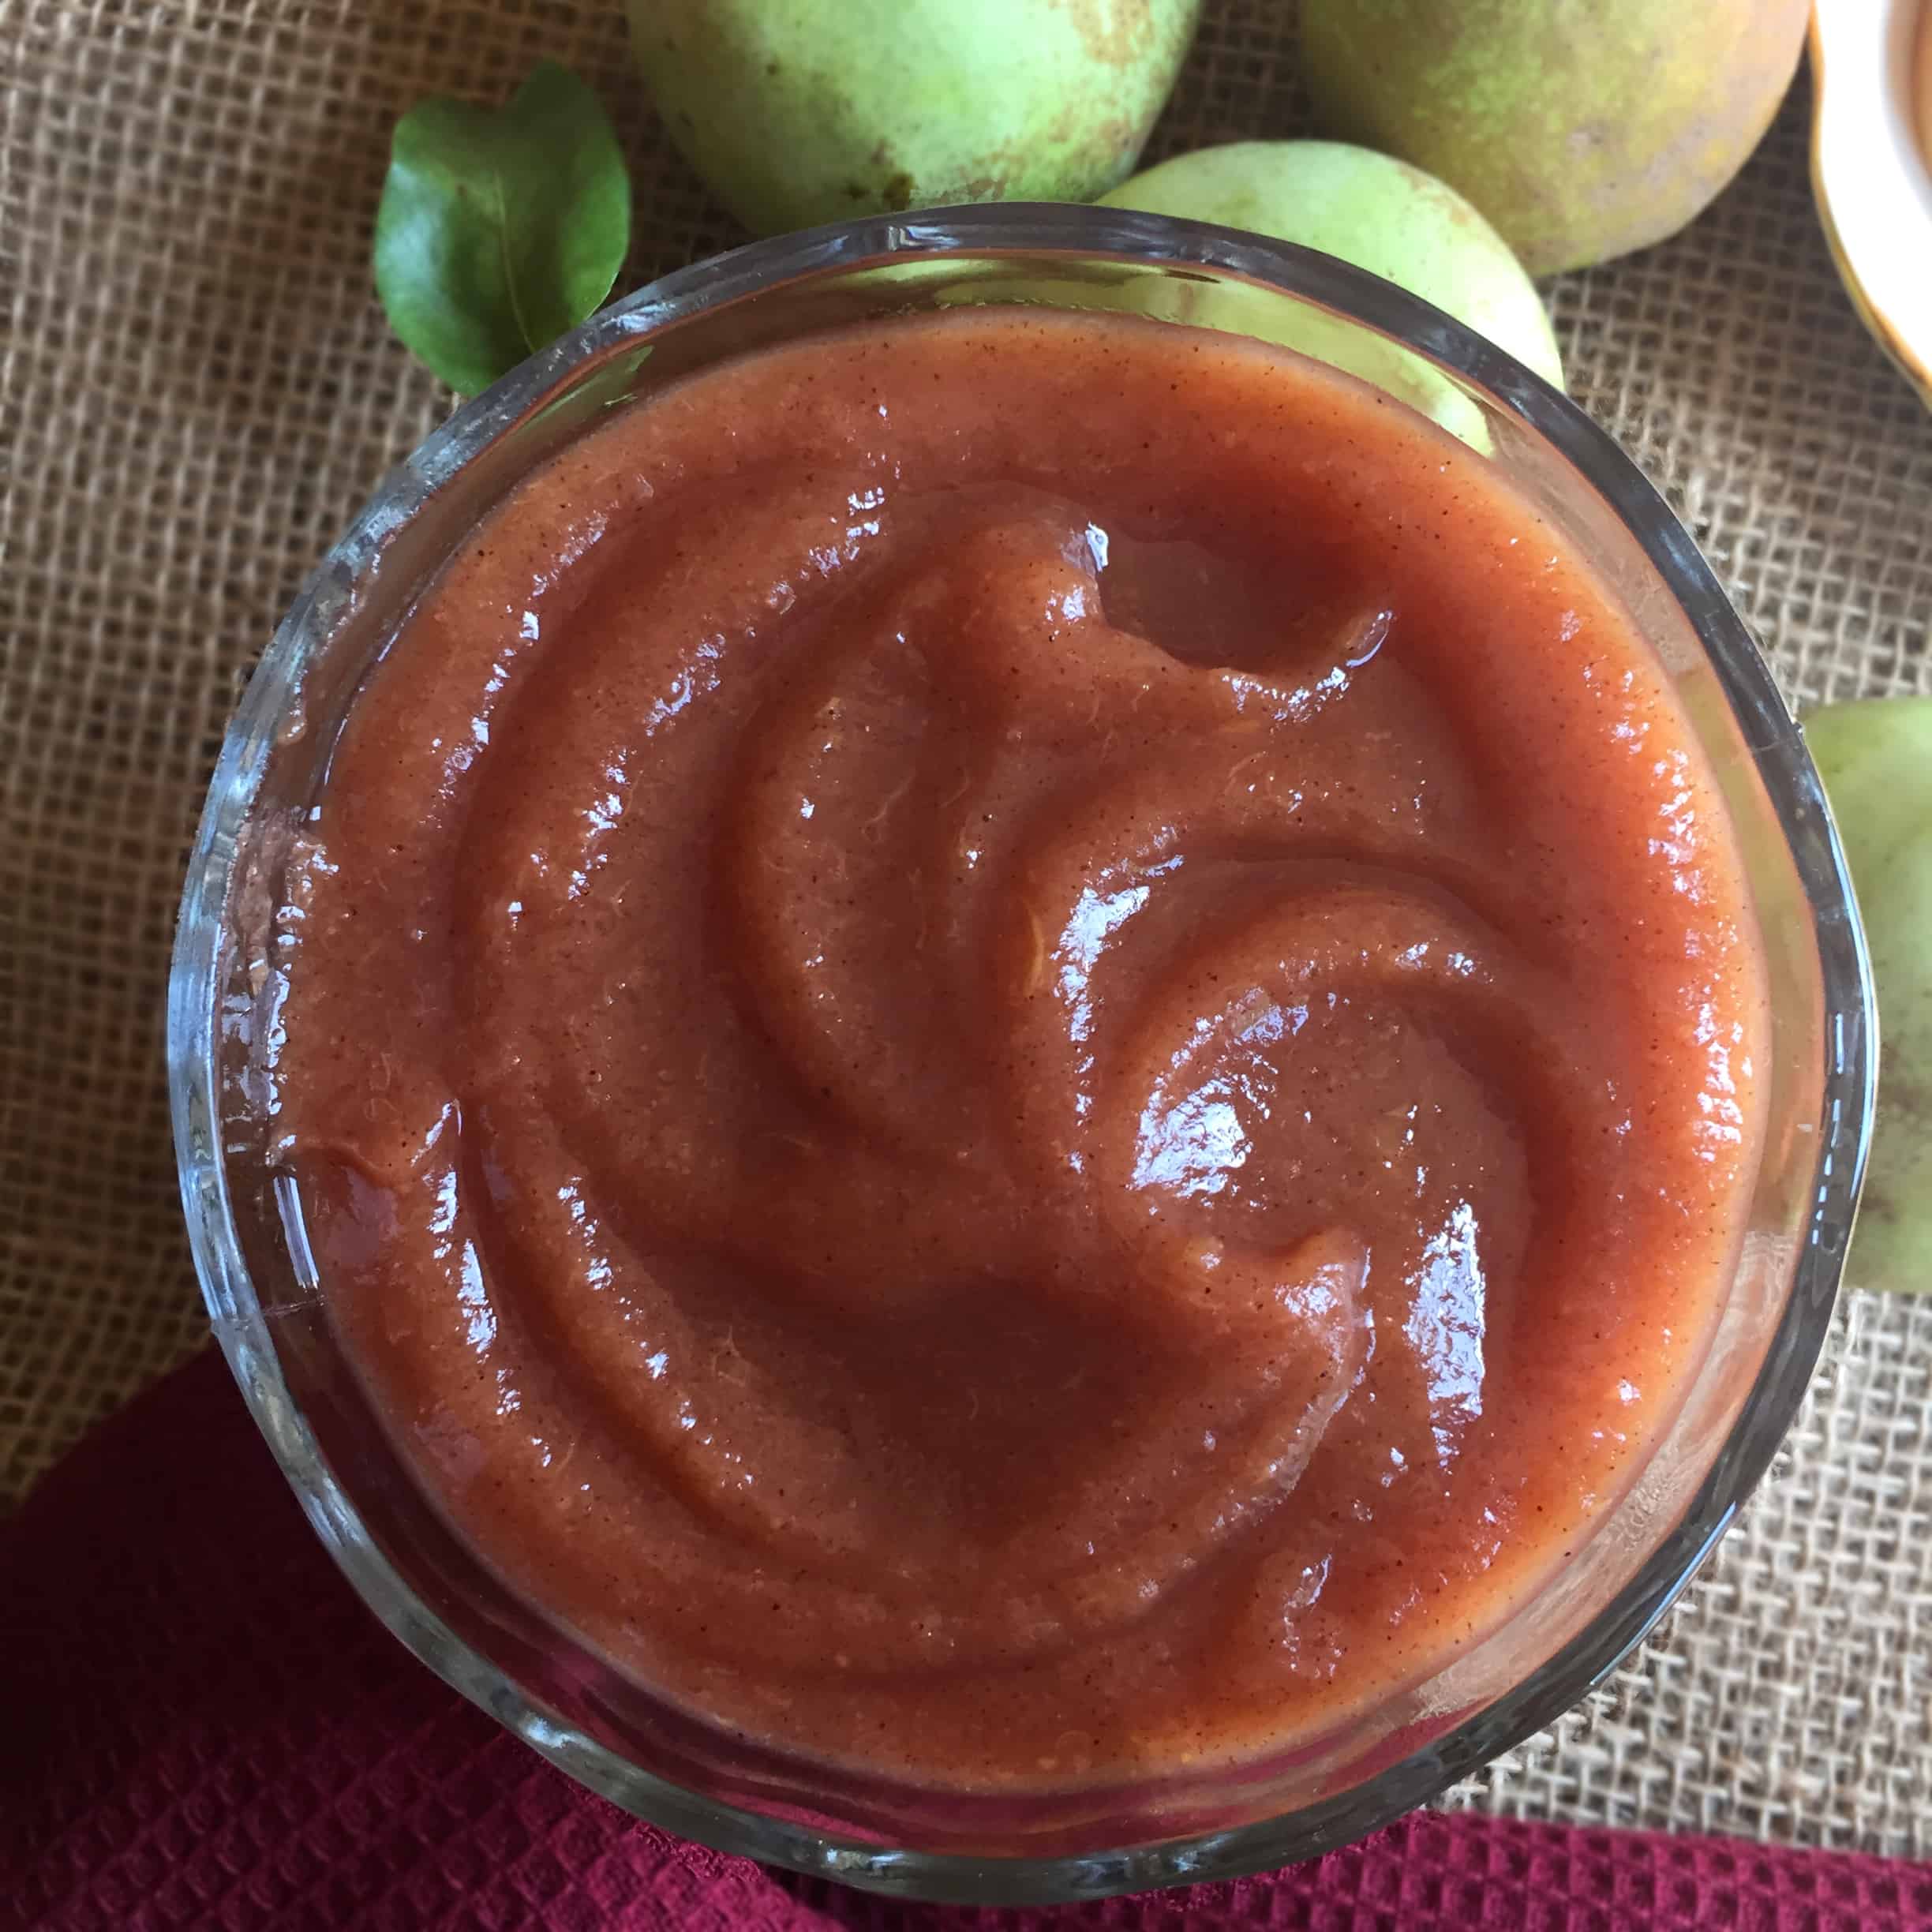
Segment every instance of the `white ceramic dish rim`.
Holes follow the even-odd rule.
[[[1839,272],[1867,327],[1932,406],[1932,166],[1918,137],[1914,96],[1925,62],[1920,37],[1932,37],[1932,0],[1818,0],[1810,30],[1814,99],[1811,168],[1814,194]]]

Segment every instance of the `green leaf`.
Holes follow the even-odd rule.
[[[595,94],[568,69],[548,61],[537,66],[506,108],[496,111],[440,96],[422,99],[399,120],[376,224],[373,260],[376,286],[395,334],[440,378],[463,395],[474,395],[591,313],[607,297],[628,249],[631,186],[613,130]]]
[[[1932,698],[1893,698],[1829,705],[1807,717],[1804,731],[1838,823],[1870,942],[1879,1010],[1881,1050],[1878,1113],[1867,1181],[1846,1274],[1853,1285],[1913,1292],[1932,1291]]]

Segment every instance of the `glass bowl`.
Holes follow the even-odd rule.
[[[1848,874],[1814,768],[1763,660],[1685,530],[1606,433],[1504,353],[1391,284],[1320,254],[1172,218],[1090,208],[1011,205],[870,219],[758,244],[670,276],[604,311],[459,411],[384,482],[301,593],[256,671],[221,753],[188,871],[170,994],[168,1057],[185,1211],[213,1326],[242,1391],[320,1537],[368,1604],[427,1664],[565,1771],[631,1812],[713,1846],[891,1894],[966,1901],[1054,1901],[1237,1874],[1319,1854],[1379,1827],[1547,1724],[1616,1667],[1683,1589],[1765,1469],[1803,1396],[1829,1322],[1870,1133],[1875,1045],[1868,964]],[[1417,404],[1487,455],[1618,591],[1668,668],[1730,802],[1765,938],[1773,994],[1770,1133],[1734,1286],[1680,1412],[1626,1494],[1567,1564],[1498,1627],[1372,1713],[1274,1758],[1125,1786],[1016,1799],[913,1789],[747,1743],[652,1697],[519,1597],[452,1534],[388,1445],[327,1322],[290,1179],[267,1155],[253,1052],[275,1020],[271,929],[291,837],[313,805],[346,706],[403,612],[478,519],[528,472],[613,409],[718,359],[862,316],[987,301],[1133,312],[1286,343]]]

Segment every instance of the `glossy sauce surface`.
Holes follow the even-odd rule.
[[[1727,1286],[1758,1155],[1763,990],[1755,930],[1713,785],[1653,654],[1586,569],[1477,457],[1372,393],[1256,344],[1136,320],[990,310],[882,324],[744,358],[623,412],[537,475],[476,534],[407,623],[351,712],[281,924],[286,972],[272,1125],[301,1192],[332,1320],[406,1455],[454,1523],[515,1586],[677,1702],[811,1754],[983,1789],[1063,1783],[1276,1747],[1440,1664],[1574,1549],[1666,1421]]]

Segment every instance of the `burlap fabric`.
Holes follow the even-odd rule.
[[[440,417],[449,399],[391,339],[369,289],[368,236],[394,117],[426,91],[500,99],[541,56],[573,64],[611,105],[635,170],[638,235],[626,286],[736,238],[668,149],[628,71],[621,10],[548,0],[385,6],[381,0],[0,0],[0,782],[6,803],[0,935],[0,1491],[15,1495],[82,1429],[206,1335],[176,1210],[160,1057],[165,971],[181,864],[223,723],[247,667],[301,578],[378,476]],[[1855,1291],[1840,1346],[1786,1458],[1688,1604],[1618,1687],[1460,1796],[1530,1815],[1719,1830],[1926,1856],[1932,1848],[1932,1305]],[[1758,157],[1708,215],[1672,245],[1556,283],[1552,294],[1577,395],[1631,448],[1689,520],[1800,701],[1925,689],[1932,599],[1932,419],[1860,329],[1835,279],[1808,200],[1802,85]],[[1209,15],[1155,151],[1295,131],[1300,122],[1288,0],[1224,0]]]

